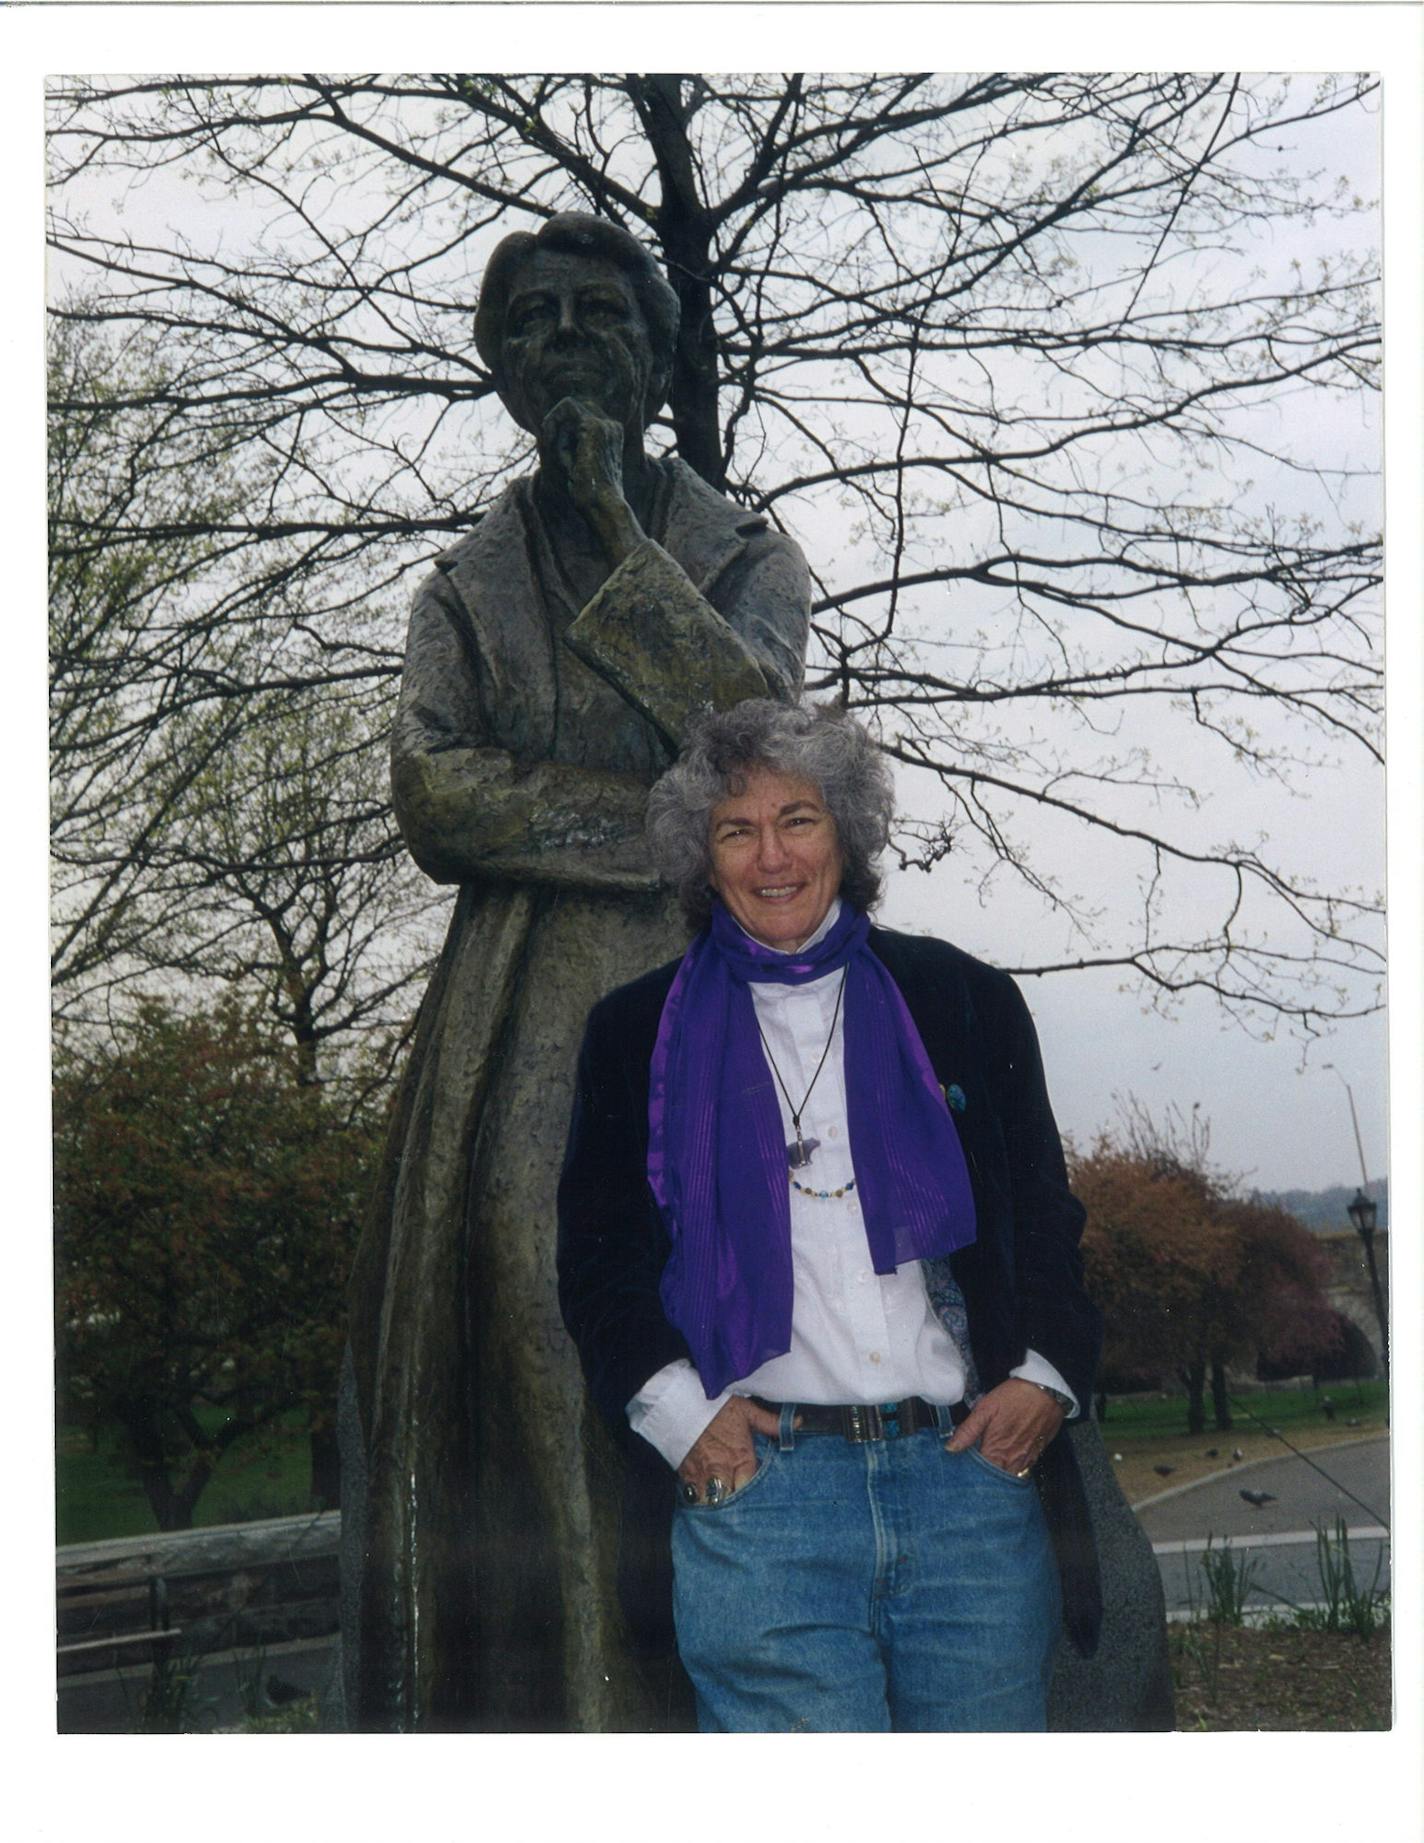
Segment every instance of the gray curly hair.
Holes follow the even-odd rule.
[[[855,908],[868,911],[881,899],[882,879],[873,862],[885,848],[893,813],[893,782],[887,762],[865,728],[837,706],[792,706],[766,699],[749,699],[724,712],[711,712],[693,724],[679,759],[654,786],[649,797],[646,826],[651,853],[662,879],[674,889],[685,917],[694,932],[707,925],[712,913],[710,826],[713,808],[743,789],[748,773],[760,767],[816,785],[833,821],[845,864],[840,893]]]

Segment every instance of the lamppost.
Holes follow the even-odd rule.
[[[1347,1208],[1347,1212],[1361,1240],[1369,1273],[1375,1311],[1380,1332],[1383,1367],[1386,1383],[1389,1377],[1388,1330],[1381,1286],[1374,1251],[1373,1240],[1377,1221],[1378,1205],[1360,1188]]]
[[[1351,1086],[1335,1065],[1328,1063],[1321,1067],[1335,1073],[1345,1087],[1361,1171],[1361,1185],[1347,1208],[1347,1213],[1361,1241],[1370,1280],[1374,1307],[1380,1334],[1381,1356],[1385,1380],[1389,1382],[1389,1344],[1387,1318],[1374,1250],[1373,1241],[1377,1223],[1378,1205],[1368,1194],[1368,1178],[1356,1111]]]

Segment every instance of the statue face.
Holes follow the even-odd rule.
[[[538,250],[520,266],[507,303],[501,352],[502,399],[520,426],[535,434],[550,409],[566,396],[581,400],[634,434],[641,433],[646,421],[645,406],[654,363],[651,342],[630,280],[616,264],[603,258],[559,250]]]

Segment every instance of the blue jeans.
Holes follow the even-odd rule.
[[[1057,1575],[1035,1485],[995,1469],[973,1449],[953,1456],[942,1449],[948,1429],[853,1445],[833,1434],[793,1435],[784,1411],[781,1439],[755,1436],[759,1469],[732,1497],[716,1507],[679,1505],[673,1528],[674,1606],[679,1653],[696,1690],[700,1731],[1042,1731],[1060,1611]]]

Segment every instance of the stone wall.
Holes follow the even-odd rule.
[[[1367,1264],[1358,1233],[1348,1229],[1316,1237],[1329,1265],[1326,1293],[1331,1306],[1358,1327],[1366,1339],[1378,1363],[1381,1355],[1379,1329]],[[1374,1238],[1374,1253],[1387,1313],[1389,1305],[1389,1282],[1388,1277],[1389,1235],[1388,1231],[1377,1231]]]

